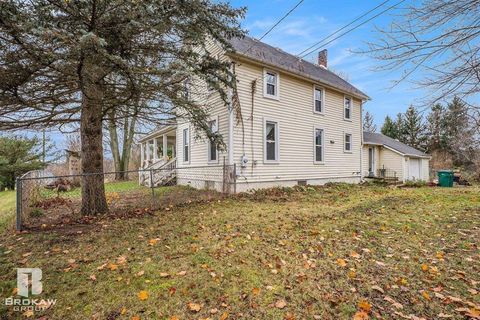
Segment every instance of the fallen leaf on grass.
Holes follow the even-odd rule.
[[[137,277],[143,276],[145,273],[145,271],[143,270],[140,271],[135,274]]]
[[[423,271],[425,272],[428,271],[428,265],[424,263],[424,264],[421,265],[422,272]]]
[[[369,315],[364,311],[360,311],[356,312],[353,318],[353,320],[367,320],[369,319]]]
[[[176,316],[172,316],[168,319],[171,320],[181,320]]]
[[[342,267],[346,267],[347,263],[344,259],[337,259],[337,261],[336,261],[338,265]]]
[[[350,256],[357,259],[360,258],[360,254],[356,253],[358,252],[352,251],[350,254]]]
[[[367,313],[369,313],[371,309],[372,306],[371,305],[367,300],[361,300],[358,305],[358,307]]]
[[[378,291],[383,294],[384,292],[384,290],[380,287],[376,285],[375,285],[371,287],[373,288],[371,289]]]
[[[190,311],[197,312],[199,312],[200,311],[202,307],[201,305],[196,303],[191,302],[187,304],[188,307]]]
[[[123,315],[125,315],[127,311],[126,307],[123,307],[121,310],[120,314]]]
[[[28,310],[24,312],[23,315],[23,316],[28,317],[26,318],[32,317],[34,316],[34,312],[32,310]]]
[[[159,241],[161,240],[158,238],[154,238],[156,239],[150,239],[149,241],[149,245],[152,246],[154,245]]]
[[[453,318],[453,315],[446,314],[442,313],[441,313],[436,316],[439,318]]]
[[[399,303],[392,298],[388,296],[386,296],[385,295],[384,300],[391,303],[395,308],[399,309],[403,309],[403,305]]]
[[[260,293],[260,288],[254,288],[252,289],[252,293],[255,297],[256,296]]]
[[[110,263],[108,266],[108,268],[112,271],[116,270],[118,269],[118,265]]]
[[[422,290],[421,295],[427,300],[431,300],[430,295],[427,293],[429,292],[423,291]]]
[[[132,315],[131,320],[140,320],[140,317],[138,316],[133,316]]]
[[[282,308],[286,307],[287,303],[284,299],[282,299],[278,300],[275,304],[275,307],[279,309],[284,309]]]
[[[221,315],[220,320],[224,320],[228,318],[229,314],[226,312],[225,312]]]
[[[147,297],[149,296],[147,291],[141,290],[143,291],[140,291],[137,295],[139,299],[143,301],[149,298]]]
[[[167,273],[162,272],[161,274],[160,272],[160,277],[163,278],[165,278],[171,276]]]
[[[177,273],[177,276],[185,276],[187,272],[185,271],[181,271]]]
[[[96,281],[97,280],[95,275],[92,274],[92,276],[91,274],[89,278],[93,281]]]

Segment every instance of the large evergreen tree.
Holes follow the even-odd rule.
[[[376,132],[377,130],[377,128],[374,122],[373,116],[367,111],[365,114],[363,121],[363,131],[368,132]]]
[[[445,132],[446,128],[445,123],[445,109],[443,105],[438,103],[433,105],[427,117],[427,123],[426,127],[428,139],[427,148],[427,152],[432,152],[436,150],[444,150],[446,147],[446,137]]]
[[[399,140],[408,145],[412,147],[416,148],[420,150],[425,150],[427,138],[425,130],[426,130],[425,124],[422,116],[414,106],[410,106],[405,113],[402,118],[403,120],[399,126],[401,129],[401,134]]]
[[[2,0],[0,4],[0,130],[11,129],[55,127],[79,123],[82,153],[82,172],[87,173],[82,182],[82,214],[104,213],[108,210],[105,195],[103,176],[94,174],[103,172],[102,128],[109,116],[118,121],[127,117],[136,117],[138,121],[160,122],[181,115],[191,121],[194,126],[207,132],[210,139],[220,139],[209,133],[206,108],[192,100],[190,95],[181,95],[186,80],[197,76],[216,90],[227,104],[227,88],[234,87],[234,78],[229,64],[207,50],[208,41],[214,41],[221,49],[232,50],[228,38],[243,35],[238,22],[244,13],[244,9],[234,9],[227,3],[208,0],[175,1],[159,0],[140,1],[134,0],[39,0],[35,1],[17,0]]]
[[[395,122],[387,115],[381,128],[381,132],[382,134],[392,138],[395,139],[399,138],[398,137],[398,129]]]

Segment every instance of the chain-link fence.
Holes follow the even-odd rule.
[[[82,212],[82,186],[96,176],[101,176],[108,206],[108,214],[114,216],[138,215],[161,209],[168,210],[175,206],[195,202],[201,202],[219,199],[236,192],[236,165],[216,165],[179,167],[173,162],[166,164],[160,168],[151,168],[121,172],[94,173],[62,176],[53,176],[41,171],[31,171],[16,180],[17,200],[16,225],[17,230],[41,228],[49,228],[77,223],[87,223],[96,217],[94,212]]]

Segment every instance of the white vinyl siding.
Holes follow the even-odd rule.
[[[315,113],[320,113],[321,115],[324,111],[324,103],[325,105],[324,98],[325,93],[324,89],[316,86],[314,86],[314,102],[313,109]]]
[[[319,128],[315,128],[314,131],[314,162],[317,163],[324,163],[324,144],[325,146],[324,139],[324,130]]]
[[[265,120],[265,124],[264,131],[265,132],[264,137],[265,144],[264,145],[264,160],[266,163],[279,162],[279,131],[278,122],[269,120]]]
[[[350,97],[346,97],[345,95],[344,100],[344,119],[349,120],[351,120],[352,116],[352,100]]]
[[[324,113],[321,117],[313,113],[313,89],[314,83],[290,75],[285,73],[281,73],[280,100],[263,99],[263,83],[257,80],[257,86],[254,94],[252,107],[252,81],[261,78],[264,73],[264,67],[243,61],[235,67],[238,81],[237,86],[240,103],[244,107],[241,114],[243,122],[237,117],[234,121],[234,161],[239,161],[244,154],[248,161],[248,165],[244,168],[237,166],[238,173],[242,178],[237,180],[240,189],[244,183],[246,188],[255,188],[257,183],[267,182],[280,185],[281,181],[290,181],[295,184],[299,180],[305,180],[309,183],[319,183],[313,180],[328,182],[338,178],[344,181],[359,181],[361,169],[360,165],[361,127],[360,100],[352,97],[352,106],[351,121],[344,121],[344,93],[333,90],[328,87],[324,87]],[[265,125],[265,119],[279,122],[279,142],[278,149],[279,161],[274,166],[265,161],[265,141],[264,137]],[[324,129],[324,150],[323,165],[315,164],[313,133],[314,127]],[[344,132],[352,133],[352,153],[344,153]]]
[[[275,72],[270,70],[264,69],[264,74],[263,79],[264,87],[263,89],[264,93],[264,97],[275,99],[279,100],[279,76],[278,72]]]

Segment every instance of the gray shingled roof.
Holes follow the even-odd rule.
[[[421,151],[416,149],[401,142],[379,133],[363,132],[364,140],[364,144],[372,144],[385,146],[395,150],[402,154],[410,156],[425,157],[430,157],[430,156]]]
[[[301,59],[291,54],[247,36],[240,38],[233,38],[230,42],[235,50],[235,53],[263,63],[283,69],[290,72],[295,73],[338,89],[342,91],[363,99],[370,99],[367,95],[334,73],[324,68],[317,65]]]

